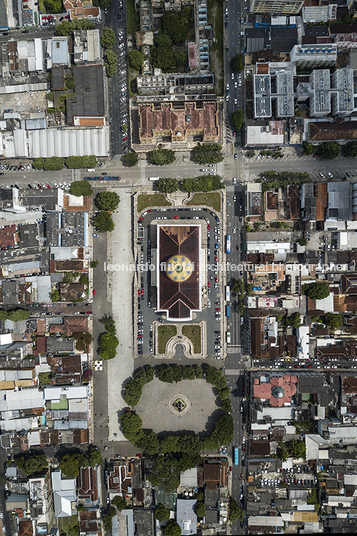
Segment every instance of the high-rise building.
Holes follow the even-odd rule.
[[[268,13],[273,15],[286,14],[298,14],[300,11],[304,3],[304,0],[252,0],[250,11],[253,13]]]

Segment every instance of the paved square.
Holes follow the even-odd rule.
[[[219,399],[214,392],[215,388],[203,379],[189,380],[184,380],[173,384],[162,382],[155,377],[154,380],[143,387],[143,392],[139,404],[135,407],[135,411],[139,414],[143,422],[143,428],[151,429],[156,433],[167,431],[181,431],[207,432],[211,431],[216,420],[222,411],[216,403],[220,403]],[[191,404],[189,411],[183,415],[173,414],[169,407],[170,400],[177,394],[181,394],[188,398]]]

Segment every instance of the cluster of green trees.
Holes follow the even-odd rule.
[[[333,331],[341,328],[343,324],[343,316],[339,314],[334,314],[329,312],[324,315],[324,320],[327,326]]]
[[[19,308],[8,311],[6,310],[0,310],[0,319],[1,321],[10,320],[14,322],[18,322],[20,321],[27,320],[30,316],[30,312],[27,310]]]
[[[169,149],[157,149],[155,150],[149,151],[147,154],[148,159],[151,164],[160,165],[164,165],[173,163],[176,159],[174,151]]]
[[[244,121],[244,115],[242,110],[238,109],[233,112],[231,119],[232,119],[232,123],[235,129],[235,130],[239,131],[242,129]]]
[[[168,520],[170,516],[170,510],[165,507],[164,506],[161,502],[160,504],[158,504],[154,511],[154,516],[160,523],[164,522]]]
[[[110,232],[114,230],[115,226],[112,216],[110,212],[102,211],[95,215],[94,220],[94,224],[96,228],[99,232]]]
[[[132,167],[138,163],[138,156],[136,152],[128,152],[122,156],[122,161],[124,166],[128,167]]]
[[[101,358],[106,360],[114,358],[116,354],[116,349],[119,343],[119,341],[116,336],[116,330],[115,323],[111,315],[103,317],[100,321],[104,326],[107,331],[100,334],[99,339],[99,354]]]
[[[174,193],[181,187],[182,190],[188,192],[209,192],[225,188],[225,186],[221,176],[217,175],[212,176],[210,175],[204,175],[194,178],[187,178],[180,181],[174,178],[161,178],[155,182],[155,186],[158,191],[166,193]]]
[[[86,155],[82,156],[70,156],[65,159],[60,157],[54,157],[44,158],[40,157],[34,159],[33,163],[33,167],[38,170],[43,170],[47,171],[60,170],[64,168],[65,166],[69,169],[75,169],[94,168],[97,164],[97,160],[95,155]]]
[[[75,346],[78,351],[82,352],[86,350],[87,348],[91,343],[93,339],[91,333],[87,332],[85,333],[75,333],[71,336],[76,342]]]
[[[164,536],[181,536],[182,532],[181,528],[180,527],[177,522],[172,519],[168,521],[163,530],[163,532]]]
[[[99,354],[101,358],[106,360],[114,358],[116,355],[116,349],[119,343],[117,337],[109,333],[102,333],[99,337]]]
[[[109,333],[115,336],[116,335],[116,331],[115,322],[112,316],[110,315],[108,315],[100,319],[100,323],[102,323],[107,331]]]
[[[150,49],[151,58],[151,62],[153,66],[161,69],[165,72],[175,65],[178,66],[184,66],[186,62],[187,55],[185,51],[174,51],[172,47],[172,40],[170,36],[165,33],[161,32],[155,36],[154,41],[154,46]]]
[[[126,438],[139,448],[155,457],[150,481],[155,485],[160,483],[165,489],[178,487],[180,471],[193,467],[197,462],[201,449],[216,449],[220,446],[228,444],[232,441],[234,427],[229,396],[229,391],[226,380],[222,373],[214,367],[207,365],[205,369],[207,382],[217,387],[224,413],[218,418],[211,434],[201,439],[199,435],[194,433],[188,433],[184,435],[167,435],[160,440],[154,432],[142,429],[142,419],[133,411],[126,412],[121,418],[122,431]],[[165,365],[157,368],[157,376],[162,381],[171,383],[180,381],[184,379],[192,379],[201,378],[203,374],[203,369],[197,365],[182,367],[178,365]],[[146,367],[137,372],[132,380],[127,383],[125,387],[124,400],[131,405],[136,405],[140,399],[142,387],[153,379],[155,370],[151,367]]]
[[[162,34],[166,34],[171,40],[174,45],[185,42],[188,33],[193,27],[193,10],[191,6],[185,6],[179,11],[165,11],[165,12],[161,19],[161,28]]]
[[[116,54],[115,54],[114,50],[110,49],[106,49],[104,53],[105,65],[107,76],[110,77],[114,75],[114,74],[117,70],[117,64],[118,62]]]
[[[229,502],[229,519],[232,523],[238,520],[243,522],[244,516],[244,510],[238,506],[238,505],[231,496]]]
[[[81,181],[75,181],[71,183],[70,192],[72,195],[80,197],[81,196],[88,196],[92,195],[93,191],[93,190],[89,181],[83,180],[79,180]]]
[[[199,164],[204,164],[217,163],[222,162],[224,158],[222,152],[222,145],[218,144],[209,144],[205,145],[199,144],[194,148],[191,155],[191,159],[195,162]]]
[[[129,51],[128,56],[129,62],[129,66],[133,69],[137,71],[140,71],[144,61],[144,57],[142,53],[138,50],[133,50]]]
[[[99,449],[95,446],[91,446],[86,453],[82,452],[78,452],[64,455],[61,460],[59,466],[59,467],[64,475],[74,478],[78,476],[80,471],[81,467],[94,467],[102,463],[102,457]]]
[[[47,471],[48,465],[47,459],[45,454],[40,453],[34,454],[20,455],[15,457],[14,460],[15,463],[19,469],[29,476]]]
[[[44,6],[46,10],[46,13],[55,14],[59,13],[64,12],[63,7],[62,1],[60,0],[44,0]]]
[[[298,329],[301,325],[301,318],[300,313],[296,312],[297,313],[293,313],[290,317],[285,317],[285,325],[287,326],[291,326],[296,329]]]
[[[357,157],[357,141],[352,141],[347,143],[341,147],[337,142],[324,142],[318,145],[314,145],[308,142],[304,142],[303,144],[304,154],[311,155],[317,153],[322,157],[326,159],[333,159],[339,156],[342,148],[342,155],[346,157]]]
[[[231,288],[233,293],[238,295],[238,309],[241,315],[244,313],[244,292],[245,290],[244,285],[244,281],[240,279],[234,281]],[[247,286],[247,294],[251,294],[253,290],[253,286],[252,285],[248,283]]]
[[[242,56],[243,55],[239,54],[237,55],[231,59],[230,64],[232,70],[236,72],[241,72],[243,69],[243,61]]]
[[[42,158],[35,158],[33,162],[33,166],[35,169],[49,171],[59,170],[63,169],[65,160],[63,159],[65,158],[55,157],[44,158],[40,157]]]
[[[309,298],[317,300],[323,299],[329,296],[330,291],[329,289],[329,285],[324,283],[317,282],[309,284],[305,284],[302,286],[302,290],[303,294],[308,296]]]
[[[125,392],[123,397],[126,403],[130,406],[136,406],[141,398],[142,393],[142,389],[144,385],[152,381],[154,377],[154,367],[147,366],[135,373],[133,378],[126,383],[125,388]]]
[[[126,500],[124,497],[120,496],[115,496],[111,501],[114,506],[119,510],[121,510],[125,509],[127,505]]]
[[[199,177],[182,179],[181,182],[181,187],[183,191],[190,192],[209,192],[217,190],[224,189],[225,185],[223,181],[221,176],[217,175],[204,175]]]
[[[118,205],[119,205],[120,199],[119,195],[115,192],[107,191],[103,191],[98,193],[95,199],[95,204],[99,210],[109,211],[113,211],[117,209]]]
[[[289,457],[296,459],[301,459],[299,458],[305,459],[306,455],[306,450],[305,441],[293,440],[289,442],[279,442],[277,450],[277,457],[281,459],[282,461],[286,461]]]
[[[91,30],[95,28],[95,23],[89,21],[88,19],[84,18],[82,19],[76,18],[71,22],[65,20],[60,24],[56,25],[56,35],[61,36],[72,35],[75,30]]]
[[[116,514],[117,513],[115,508],[113,506],[109,506],[109,507],[103,515],[102,517],[103,521],[103,525],[106,532],[111,531],[112,527],[112,519]]]
[[[310,175],[306,172],[301,173],[297,172],[278,172],[271,170],[273,171],[267,171],[262,173],[259,182],[262,182],[262,191],[264,192],[272,189],[285,188],[290,185],[299,185],[311,182]]]

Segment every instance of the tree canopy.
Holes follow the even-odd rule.
[[[352,141],[347,143],[343,146],[343,150],[344,156],[349,157],[356,157],[357,155],[357,141]]]
[[[315,154],[317,148],[312,144],[308,142],[304,141],[302,145],[304,150],[304,153],[307,155],[311,155]]]
[[[164,507],[165,506],[161,503],[159,504],[158,504],[154,511],[154,516],[159,522],[163,522],[169,519],[170,515],[170,512],[168,508]]]
[[[98,209],[108,211],[114,211],[118,207],[120,200],[119,196],[116,192],[108,191],[103,191],[98,193],[95,199],[95,203]]]
[[[81,452],[77,453],[68,454],[64,455],[60,462],[59,467],[63,474],[70,477],[74,478],[78,476],[80,471],[80,467],[88,467],[90,464],[88,456],[84,453]]]
[[[85,155],[83,156],[71,156],[66,158],[66,167],[70,169],[78,169],[91,168],[95,168],[97,164],[97,159],[95,155]]]
[[[138,50],[133,50],[129,51],[128,55],[129,61],[129,66],[133,69],[137,71],[139,71],[144,61],[144,57],[142,53]]]
[[[330,292],[328,284],[316,282],[317,283],[305,284],[303,285],[302,289],[303,293],[312,299],[319,300],[328,297]]]
[[[244,292],[244,284],[243,280],[235,280],[232,287],[232,292],[236,294],[243,294]]]
[[[174,44],[183,43],[185,40],[188,32],[193,26],[193,11],[191,7],[185,5],[179,12],[169,11],[165,11],[161,19],[161,24],[163,32],[167,34],[171,39]]]
[[[225,188],[225,185],[223,181],[221,176],[217,175],[203,175],[198,177],[182,179],[181,183],[181,187],[184,191],[191,192],[209,192]]]
[[[106,49],[104,53],[105,65],[107,76],[109,77],[113,76],[117,69],[117,65],[118,61],[117,57],[114,51],[110,49]]]
[[[171,47],[167,46],[152,46],[150,52],[151,62],[154,68],[159,68],[165,71],[169,70],[175,63],[175,58],[174,53]]]
[[[142,420],[139,415],[133,412],[127,412],[121,416],[121,425],[124,436],[130,441],[133,442],[136,436],[140,431],[142,427]]]
[[[115,226],[112,217],[111,213],[103,211],[102,211],[95,215],[94,220],[94,224],[99,232],[108,232],[113,231]]]
[[[123,155],[122,158],[123,165],[127,167],[131,167],[137,164],[138,160],[138,156],[136,152],[130,152]]]
[[[209,144],[205,145],[197,144],[197,146],[193,149],[191,157],[192,160],[200,164],[218,163],[223,161],[223,156],[221,152],[222,146],[218,144]]]
[[[45,454],[40,453],[39,454],[25,455],[21,455],[17,456],[14,460],[19,469],[29,476],[39,473],[42,473],[48,469],[48,464],[47,459]]]
[[[333,159],[340,155],[340,149],[341,151],[340,145],[336,142],[324,142],[320,144],[318,149],[319,153],[323,158],[328,159]]]
[[[182,532],[180,526],[172,519],[168,521],[163,530],[163,532],[164,536],[181,536]]]
[[[154,36],[154,43],[156,47],[164,46],[169,47],[171,47],[172,43],[172,40],[169,35],[161,32],[160,33]]]
[[[172,163],[176,160],[175,154],[173,150],[167,149],[158,149],[150,151],[147,154],[149,162],[152,164],[159,165],[164,165]]]
[[[168,193],[173,193],[177,191],[179,187],[179,184],[177,179],[173,178],[160,178],[159,180],[155,182],[155,186],[158,191]]]
[[[239,110],[235,110],[232,115],[232,121],[234,128],[238,131],[242,129],[244,121],[244,115],[242,110],[238,109]]]
[[[243,521],[244,517],[244,512],[238,505],[231,496],[229,502],[229,519],[232,523],[233,522],[238,520]]]
[[[237,72],[241,72],[243,69],[243,61],[242,56],[243,55],[239,54],[237,55],[231,59],[230,64],[231,67],[233,71]]]
[[[111,501],[114,506],[119,510],[125,509],[127,505],[126,500],[124,497],[120,496],[115,496]]]
[[[92,195],[93,191],[93,190],[89,182],[85,180],[81,180],[79,181],[75,181],[71,183],[70,193],[75,196],[88,196]]]
[[[113,335],[109,333],[102,333],[99,338],[99,354],[101,358],[106,360],[114,358],[116,354],[116,349],[120,341]]]
[[[329,312],[327,313],[326,313],[324,318],[326,323],[332,330],[336,330],[341,328],[343,324],[343,316],[340,314],[334,314]]]
[[[46,171],[54,171],[63,169],[64,165],[64,158],[53,156],[54,157],[46,158],[44,160],[44,165],[43,169]]]
[[[195,504],[194,510],[198,518],[202,518],[205,516],[206,512],[206,507],[204,501],[197,501],[196,506]]]
[[[115,32],[110,28],[104,28],[102,31],[100,40],[101,42],[102,47],[106,49],[111,49],[113,46],[115,42]]]
[[[56,35],[69,35],[73,34],[75,30],[90,30],[95,28],[95,23],[92,22],[85,18],[82,19],[76,18],[72,21],[64,20],[61,24],[56,25]]]

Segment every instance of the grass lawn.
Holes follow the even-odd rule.
[[[140,212],[146,208],[148,207],[155,206],[171,206],[171,202],[168,202],[164,195],[162,194],[158,194],[152,193],[154,194],[139,195],[138,198],[137,208],[138,212]]]
[[[188,325],[182,327],[182,334],[188,338],[189,339],[190,339],[193,344],[194,349],[194,353],[199,354],[201,353],[201,326],[199,325]]]
[[[67,533],[68,534],[70,529],[75,526],[78,526],[78,520],[77,515],[72,515],[74,516],[68,517],[59,518],[59,524],[60,534],[62,531]]]
[[[40,386],[47,385],[50,383],[51,379],[51,373],[49,372],[45,372],[43,373],[39,373],[39,384]]]
[[[195,193],[191,201],[186,204],[189,205],[206,205],[210,206],[219,212],[221,210],[220,201],[221,203],[221,198],[219,193],[215,192],[211,193],[204,192],[200,193]]]
[[[169,340],[170,339],[177,334],[177,330],[176,326],[172,325],[163,325],[158,327],[158,350],[160,354],[164,354],[166,351],[166,345]]]
[[[127,30],[128,34],[134,34],[134,36],[137,31],[139,31],[139,15],[135,10],[135,0],[127,0]]]

